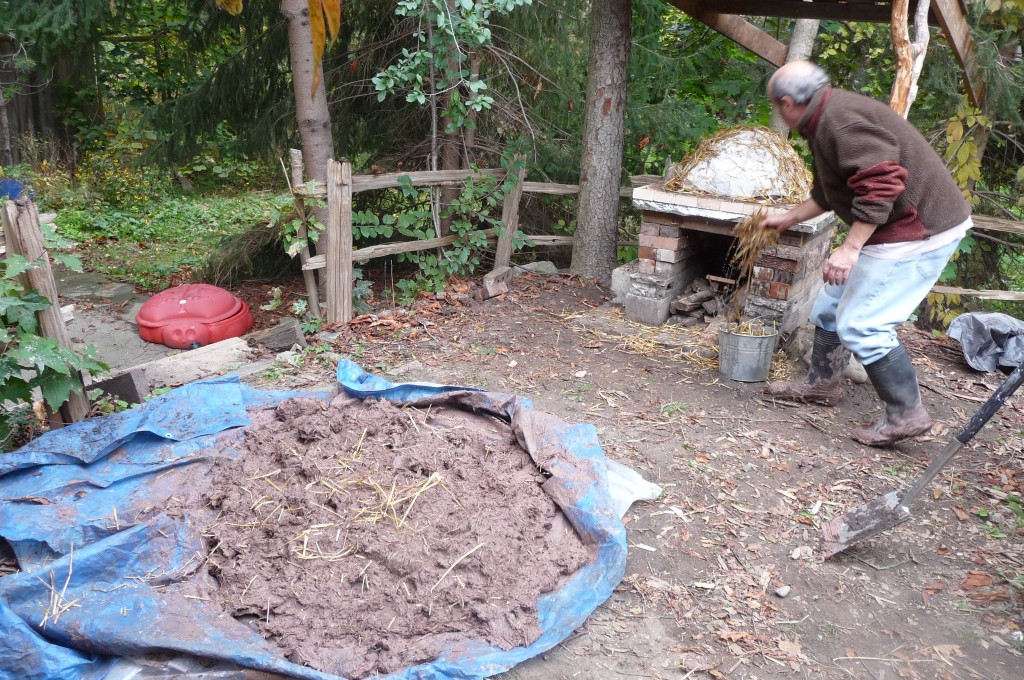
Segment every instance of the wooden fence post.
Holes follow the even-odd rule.
[[[352,169],[350,163],[344,159],[340,162],[333,160],[329,162],[327,187],[329,218],[327,229],[327,249],[325,259],[327,282],[328,323],[347,323],[352,317],[353,274],[352,259],[353,244],[352,229]]]
[[[26,289],[35,290],[50,301],[51,305],[38,313],[41,335],[55,340],[64,348],[73,349],[60,309],[59,299],[48,253],[44,250],[38,212],[34,204],[28,197],[3,203],[3,223],[9,251],[22,256],[30,262],[40,262],[38,266],[20,275],[19,280]],[[80,376],[72,374],[78,383],[71,393],[69,401],[59,409],[55,424],[76,422],[88,417],[89,405]]]
[[[514,234],[518,229],[518,220],[520,204],[523,191],[523,184],[526,172],[523,164],[518,173],[515,187],[506,195],[503,203],[502,220],[505,226],[504,230],[500,233],[497,244],[495,258],[495,270],[509,265],[513,247],[512,240]],[[524,156],[516,155],[516,162],[524,162]]]
[[[310,256],[308,244],[299,253],[303,267],[302,271],[306,289],[309,311],[317,319],[321,318],[321,312],[319,304],[319,296],[315,273],[305,268]],[[302,152],[297,149],[291,149],[289,153],[291,172],[292,188],[303,186]],[[297,232],[297,237],[306,241],[308,234],[305,224],[306,214],[303,198],[295,196],[294,201],[302,223]]]

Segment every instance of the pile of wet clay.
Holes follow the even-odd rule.
[[[206,568],[219,584],[216,596],[228,612],[253,624],[290,661],[355,679],[389,673],[436,659],[442,649],[477,639],[504,649],[532,643],[541,634],[535,603],[593,557],[553,501],[540,488],[545,478],[503,422],[452,408],[399,406],[386,401],[337,398],[330,404],[310,398],[292,398],[263,413],[255,412],[241,439],[239,457],[217,463],[206,502],[217,514],[204,530],[210,552]]]

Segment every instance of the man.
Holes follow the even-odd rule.
[[[769,392],[776,396],[833,405],[843,397],[843,371],[851,351],[863,365],[886,410],[883,419],[853,431],[852,438],[869,446],[886,446],[931,430],[931,420],[922,403],[915,369],[894,328],[908,319],[933,285],[971,224],[970,208],[942,162],[920,133],[886,105],[855,93],[832,87],[823,69],[806,61],[793,61],[781,67],[768,82],[767,95],[788,126],[806,137],[812,153],[813,184],[810,198],[784,214],[766,217],[762,226],[782,230],[831,210],[851,227],[843,243],[831,253],[823,269],[824,285],[813,306],[810,319],[816,328],[809,372],[802,380],[770,383]]]

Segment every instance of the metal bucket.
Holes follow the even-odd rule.
[[[718,336],[719,342],[719,372],[729,379],[745,382],[760,382],[767,380],[773,354],[778,338],[778,332],[767,330],[765,335],[753,335],[730,332],[720,328]]]

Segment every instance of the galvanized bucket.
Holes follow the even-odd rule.
[[[731,332],[719,327],[719,372],[729,379],[745,382],[759,382],[767,380],[772,358],[778,339],[778,332],[771,329],[765,329],[765,335],[754,335]]]

